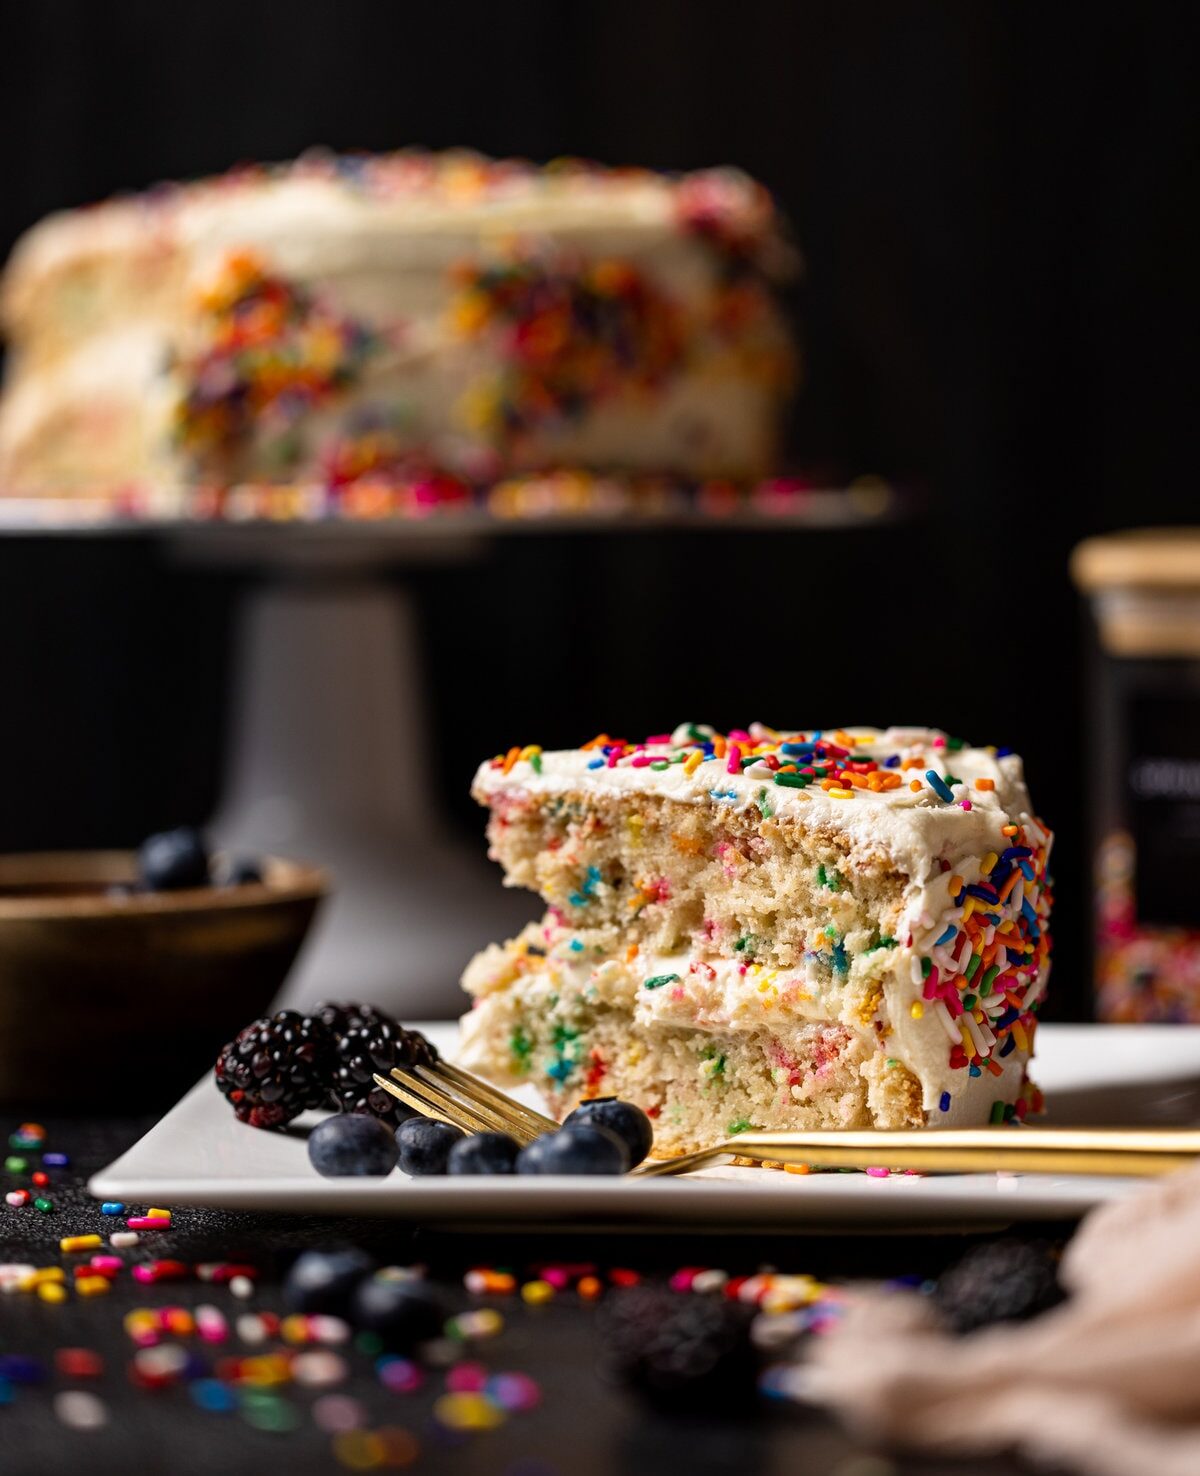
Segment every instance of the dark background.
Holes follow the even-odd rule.
[[[905,526],[856,534],[650,535],[506,540],[481,567],[420,575],[425,651],[438,723],[437,772],[445,806],[479,835],[465,789],[476,760],[515,741],[573,745],[600,728],[637,737],[686,717],[727,725],[927,722],[1024,752],[1037,806],[1058,832],[1058,1013],[1086,1008],[1088,753],[1097,740],[1081,710],[1084,632],[1066,570],[1069,548],[1093,530],[1192,520],[1195,469],[1193,335],[1198,257],[1189,219],[1197,167],[1196,42],[1193,7],[755,3],[672,0],[420,5],[353,0],[315,5],[219,0],[188,7],[121,0],[0,4],[0,126],[4,143],[0,251],[47,210],[252,159],[284,159],[317,142],[337,148],[465,145],[540,159],[567,153],[673,169],[736,162],[775,190],[806,256],[806,276],[790,301],[805,348],[807,383],[790,425],[790,464],[845,478],[870,470],[924,492],[926,512]],[[236,578],[178,567],[152,541],[134,538],[99,548],[79,539],[0,541],[1,849],[127,843],[160,825],[206,816],[215,804]]]

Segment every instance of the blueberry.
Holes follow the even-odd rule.
[[[448,1159],[448,1174],[453,1175],[478,1175],[511,1174],[515,1171],[515,1163],[519,1148],[515,1140],[506,1134],[498,1132],[483,1132],[471,1135],[452,1145]]]
[[[346,1113],[327,1118],[314,1128],[308,1137],[308,1154],[314,1168],[323,1176],[383,1176],[391,1173],[397,1162],[397,1146],[390,1128],[372,1116]]]
[[[374,1276],[360,1280],[355,1289],[349,1308],[350,1321],[358,1328],[377,1334],[389,1349],[407,1351],[416,1344],[437,1337],[442,1330],[447,1312],[425,1284],[413,1280],[395,1279],[388,1276]]]
[[[137,854],[138,876],[143,886],[152,891],[163,891],[206,886],[209,882],[209,856],[204,840],[199,831],[191,827],[182,828],[153,835],[143,842]]]
[[[262,883],[264,879],[262,864],[254,857],[237,857],[228,861],[222,869],[220,876],[221,885],[232,887]]]
[[[629,1150],[629,1167],[634,1167],[645,1159],[653,1143],[653,1130],[650,1120],[644,1111],[634,1104],[611,1097],[602,1097],[581,1102],[565,1120],[566,1124],[585,1123],[604,1127],[621,1139]]]
[[[285,1305],[294,1312],[308,1314],[345,1313],[354,1288],[375,1269],[375,1261],[363,1251],[352,1248],[330,1252],[311,1250],[303,1252],[292,1265],[284,1281],[283,1294]]]
[[[395,1133],[395,1140],[399,1150],[399,1164],[402,1172],[415,1177],[446,1174],[450,1150],[465,1136],[461,1130],[447,1123],[421,1117],[414,1117],[400,1124]]]
[[[613,1175],[625,1173],[629,1166],[629,1154],[624,1142],[605,1127],[588,1123],[575,1123],[538,1138],[521,1150],[517,1159],[516,1170],[518,1174]]]

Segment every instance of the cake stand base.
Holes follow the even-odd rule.
[[[459,975],[472,953],[490,941],[510,936],[537,912],[535,898],[503,889],[498,869],[486,861],[482,837],[476,851],[456,840],[440,822],[427,759],[434,750],[423,701],[417,624],[411,596],[400,581],[383,577],[371,567],[272,570],[245,594],[237,625],[234,691],[223,797],[209,830],[216,845],[239,854],[269,852],[314,860],[333,874],[333,891],[279,1002],[303,1007],[323,998],[370,1001],[408,1018],[442,1016],[460,1009]]]

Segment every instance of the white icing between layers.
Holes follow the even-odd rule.
[[[589,1003],[630,1010],[638,1027],[650,1033],[666,1029],[684,1029],[736,1036],[765,1028],[786,1046],[792,1026],[808,1023],[836,1024],[876,1039],[855,1016],[841,989],[810,964],[794,969],[777,969],[720,958],[696,959],[687,954],[644,953],[631,960],[595,949],[572,929],[547,926],[539,930],[539,943],[546,951],[525,974],[514,975],[509,949],[489,950],[475,958],[462,982],[477,997],[545,979],[556,992]],[[926,1027],[893,1032],[889,1044],[874,1043],[909,1069],[922,1086],[923,1110],[941,1126],[985,1120],[993,1100],[1015,1101],[1029,1053],[1014,1050],[1000,1063],[1002,1074],[971,1078],[965,1070],[949,1068],[945,1031]],[[901,1011],[906,1011],[921,992],[902,989]],[[950,1110],[939,1108],[943,1093],[950,1094]],[[468,1039],[472,1015],[463,1020]],[[649,988],[646,980],[665,980]]]

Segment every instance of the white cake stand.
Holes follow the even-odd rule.
[[[287,1004],[308,1005],[321,998],[370,1000],[411,1019],[457,1011],[457,979],[473,950],[512,933],[538,912],[536,898],[505,890],[482,842],[468,848],[451,835],[434,806],[427,756],[432,750],[412,597],[403,582],[404,571],[476,560],[494,538],[632,527],[849,528],[893,520],[902,512],[896,496],[863,496],[811,491],[796,506],[721,515],[673,507],[641,515],[628,510],[535,519],[497,519],[478,507],[419,519],[230,522],[113,518],[110,505],[0,499],[0,533],[11,535],[89,534],[100,540],[134,532],[153,536],[169,558],[252,574],[236,623],[234,689],[220,803],[208,829],[218,846],[245,853],[273,852],[321,863],[334,876],[335,890],[283,994]]]

